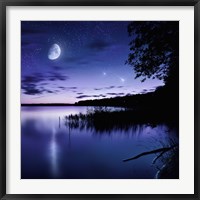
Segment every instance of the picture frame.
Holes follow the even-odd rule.
[[[1,22],[0,41],[0,58],[1,62],[0,81],[1,79],[0,88],[0,112],[1,116],[0,125],[0,189],[0,195],[2,200],[11,199],[71,199],[142,199],[156,199],[156,198],[165,200],[172,199],[186,199],[190,200],[195,199],[200,199],[199,192],[200,192],[199,185],[200,176],[199,169],[200,164],[199,153],[199,145],[200,141],[199,132],[199,86],[200,82],[198,79],[200,73],[198,68],[200,63],[199,59],[200,55],[199,46],[200,48],[200,41],[199,37],[200,33],[200,1],[198,0],[194,1],[190,0],[148,0],[129,0],[125,1],[121,0],[107,0],[99,0],[95,1],[89,0],[74,0],[72,1],[68,0],[54,1],[50,0],[44,1],[40,1],[18,0],[14,1],[10,0],[4,0],[0,2],[1,17],[0,15]],[[12,126],[8,124],[7,113],[7,82],[8,78],[6,71],[6,39],[7,35],[6,30],[6,8],[9,6],[36,6],[40,7],[45,6],[164,6],[190,6],[194,7],[194,39],[195,37],[194,46],[194,93],[194,164],[194,194],[7,194],[6,189],[7,185],[6,181],[7,171],[8,166],[6,166],[7,146],[6,147],[7,142],[6,135],[7,126]]]

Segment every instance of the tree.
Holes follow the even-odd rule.
[[[168,86],[178,87],[178,83],[179,81],[178,77],[179,67],[179,22],[175,21],[137,21],[135,22],[131,22],[128,26],[128,32],[132,39],[129,45],[130,47],[130,52],[126,63],[132,66],[136,74],[135,79],[140,77],[143,79],[140,81],[145,81],[148,77],[153,79],[157,78],[164,81],[165,85]]]

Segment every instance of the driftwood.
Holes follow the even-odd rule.
[[[157,153],[161,152],[156,158],[153,162],[154,164],[156,160],[160,157],[166,152],[171,150],[175,147],[177,146],[177,145],[175,146],[168,147],[156,149],[151,151],[145,152],[142,153],[130,158],[123,160],[123,162],[125,162],[139,158],[146,155]]]

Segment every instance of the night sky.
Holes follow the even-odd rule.
[[[156,87],[164,83],[158,80],[148,80],[142,83],[139,79],[134,79],[135,75],[133,69],[125,63],[129,53],[129,43],[131,39],[128,35],[127,26],[130,22],[124,21],[21,21],[21,103],[74,103],[83,100],[108,98],[140,93],[145,93],[149,91],[154,91]]]

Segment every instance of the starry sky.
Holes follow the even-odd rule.
[[[119,96],[124,96],[132,94],[145,93],[150,91],[154,91],[157,86],[163,85],[162,81],[156,79],[143,82],[139,79],[134,79],[135,75],[133,69],[124,63],[128,59],[129,49],[129,43],[132,39],[128,36],[127,25],[131,22],[125,21],[21,21],[21,103],[74,103],[83,100],[109,98]]]

